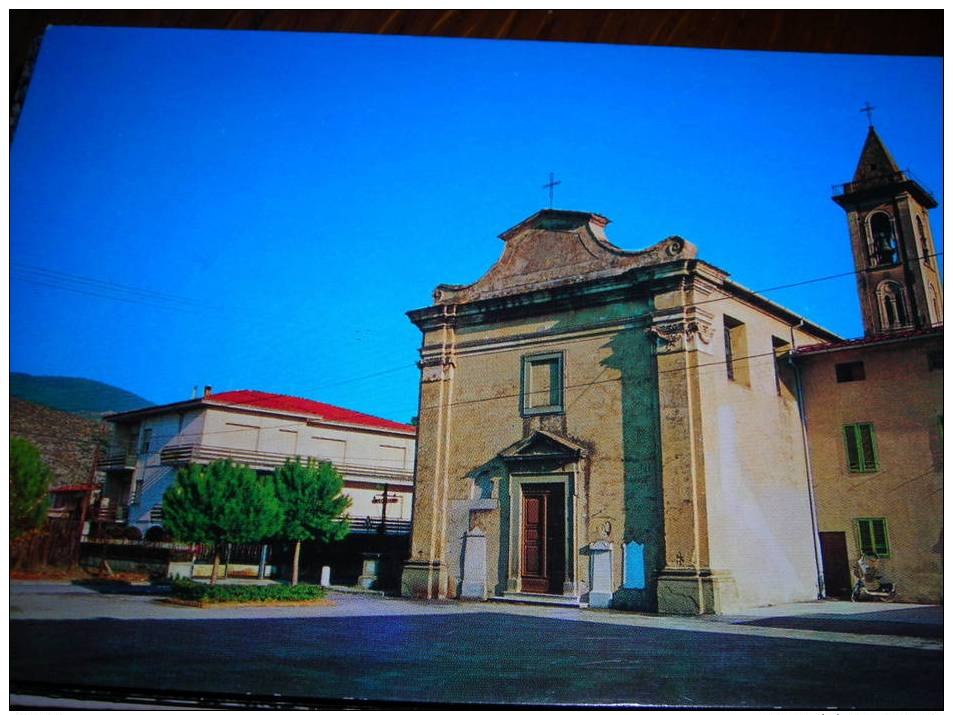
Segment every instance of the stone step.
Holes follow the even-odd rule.
[[[579,596],[567,595],[543,594],[512,592],[505,592],[499,596],[493,596],[489,600],[495,602],[504,602],[579,608],[586,608],[589,604],[581,603]]]

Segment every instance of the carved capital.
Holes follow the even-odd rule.
[[[709,321],[697,315],[687,317],[683,314],[676,315],[657,316],[652,325],[647,328],[647,332],[655,335],[657,339],[657,348],[659,353],[668,353],[692,348],[708,352],[712,336],[712,327]]]
[[[455,366],[452,356],[445,354],[440,354],[422,358],[418,363],[421,370],[421,381],[426,383],[452,379]]]

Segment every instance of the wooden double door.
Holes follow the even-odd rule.
[[[522,592],[562,594],[566,571],[565,538],[565,492],[563,484],[524,484],[522,488],[521,507],[521,549],[520,572],[521,588]]]

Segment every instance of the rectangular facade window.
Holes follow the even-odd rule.
[[[859,518],[854,521],[858,549],[864,554],[873,554],[879,557],[886,558],[890,557],[890,553],[886,519],[882,518]]]
[[[541,414],[563,412],[563,352],[526,356],[522,357],[522,414]]]
[[[152,428],[145,428],[142,432],[139,454],[147,454],[150,450],[150,445],[152,434]]]
[[[875,433],[873,425],[868,423],[844,425],[844,431],[849,470],[853,472],[874,472],[878,470],[878,462]]]
[[[772,347],[774,355],[774,369],[775,383],[777,394],[782,395],[781,367],[778,362],[785,357],[790,352],[790,343],[772,335]]]
[[[746,330],[744,323],[725,315],[724,320],[724,338],[726,373],[729,380],[745,385],[750,385],[748,371]]]
[[[943,351],[932,351],[927,354],[928,360],[928,367],[930,371],[939,370],[943,369]]]
[[[865,380],[865,370],[863,361],[857,361],[853,362],[841,363],[835,365],[836,381],[839,383]]]

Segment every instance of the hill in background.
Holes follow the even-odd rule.
[[[36,445],[44,462],[49,466],[55,475],[54,486],[88,482],[94,454],[96,438],[101,435],[99,421],[52,409],[11,396],[10,401],[10,435],[26,439]]]
[[[155,404],[133,393],[99,381],[73,377],[35,376],[24,373],[10,372],[10,392],[11,396],[64,412],[97,418],[107,412],[120,412],[147,407]]]

